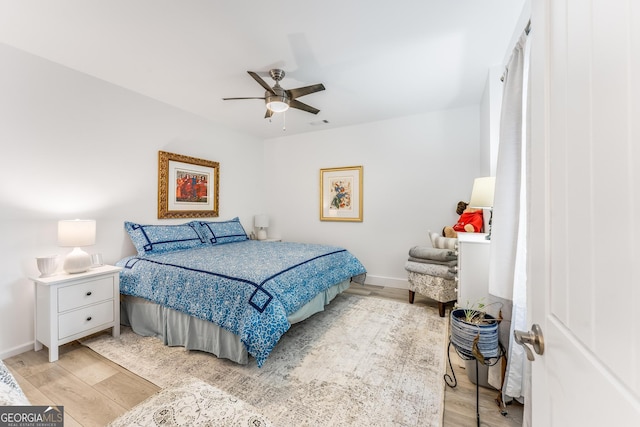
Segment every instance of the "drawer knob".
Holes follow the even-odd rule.
[[[89,317],[88,316],[86,320],[88,321],[91,321],[92,319],[92,317],[90,316]]]
[[[92,294],[91,290],[90,292],[89,290],[86,294],[86,296],[91,296]]]

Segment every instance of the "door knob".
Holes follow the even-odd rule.
[[[517,343],[523,346],[527,354],[528,360],[533,361],[535,360],[533,353],[527,345],[532,345],[535,352],[541,356],[544,352],[544,339],[541,328],[538,324],[533,324],[531,331],[527,332],[516,330],[514,330],[514,338]]]

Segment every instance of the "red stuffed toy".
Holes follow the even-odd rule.
[[[460,201],[457,206],[456,213],[460,216],[457,223],[453,227],[449,226],[443,227],[443,233],[444,237],[457,238],[457,232],[479,232],[482,230],[484,222],[483,217],[483,210],[481,209],[468,208],[468,204],[464,202]]]

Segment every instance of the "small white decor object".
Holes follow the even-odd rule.
[[[75,220],[60,220],[58,223],[58,245],[64,247],[71,247],[75,248],[66,256],[63,266],[64,271],[71,274],[85,272],[91,267],[92,263],[91,257],[88,253],[81,249],[81,247],[95,245],[96,227],[96,220],[83,220],[77,219]]]
[[[92,267],[99,267],[104,265],[103,258],[101,253],[95,253],[91,254],[91,261]]]
[[[258,229],[257,234],[257,240],[263,240],[267,239],[267,233],[266,228],[270,227],[269,226],[269,219],[267,215],[255,215],[254,220],[254,226]]]
[[[49,255],[47,256],[37,257],[36,260],[38,269],[41,274],[40,277],[46,277],[50,276],[55,273],[58,267],[59,261],[59,255]]]

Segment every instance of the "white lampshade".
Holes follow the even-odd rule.
[[[472,191],[471,198],[469,202],[469,207],[474,208],[484,208],[488,209],[493,207],[495,183],[495,177],[482,177],[475,179]]]
[[[58,245],[64,247],[78,247],[87,246],[95,244],[96,228],[96,220],[77,220],[60,220],[58,223]]]
[[[64,247],[74,247],[74,249],[66,256],[63,267],[67,273],[78,273],[86,271],[91,267],[91,259],[90,255],[81,249],[82,246],[87,246],[95,244],[96,230],[96,220],[60,220],[58,223],[58,245]]]

